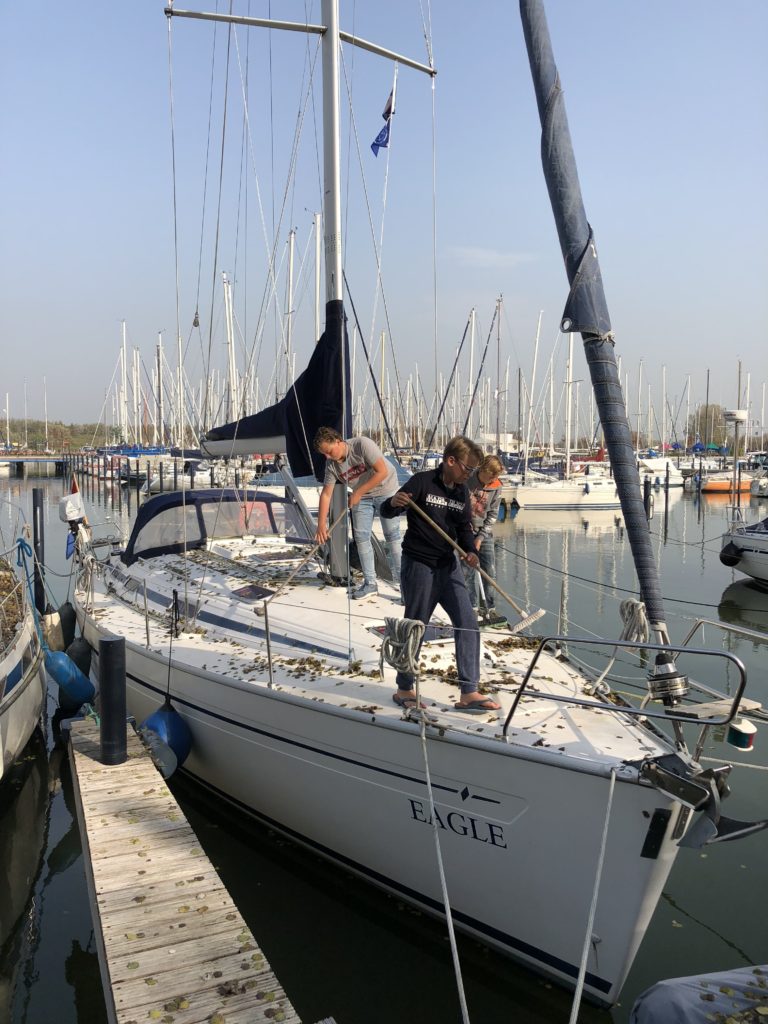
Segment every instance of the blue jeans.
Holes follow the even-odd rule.
[[[379,513],[385,540],[388,560],[395,585],[399,585],[401,569],[401,547],[399,518],[387,519],[380,516],[380,508],[386,497],[370,497],[366,495],[352,508],[352,518],[353,530],[365,582],[376,585],[375,559],[371,541],[374,513]]]
[[[405,603],[404,618],[419,620],[427,625],[438,603],[445,610],[454,628],[457,672],[462,694],[477,691],[480,675],[479,667],[480,639],[477,619],[472,609],[462,570],[456,556],[445,566],[433,568],[415,560],[404,554],[402,558],[401,588]],[[397,687],[402,690],[413,689],[414,677],[409,674],[397,672]]]
[[[492,537],[484,537],[480,548],[477,553],[480,561],[480,566],[493,580],[496,576],[495,561],[495,545]],[[464,566],[464,575],[473,608],[478,608],[478,572],[468,566]],[[482,584],[486,608],[490,610],[495,608],[495,591],[487,581],[483,580]]]

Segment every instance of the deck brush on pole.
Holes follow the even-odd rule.
[[[510,632],[517,633],[530,626],[545,614],[545,609],[538,609],[529,613],[520,606],[498,585],[494,579],[477,565],[476,570],[484,581],[492,586],[516,612],[521,617],[521,621],[510,626]],[[466,553],[437,523],[412,500],[408,497],[407,502],[409,508],[411,508],[430,524],[435,531],[458,552],[463,561],[466,557]]]

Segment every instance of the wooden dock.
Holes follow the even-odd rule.
[[[301,1022],[175,800],[137,735],[128,728],[128,761],[118,766],[100,764],[99,726],[92,720],[75,720],[70,731],[72,774],[108,1018],[113,1024],[204,1024],[255,1024],[259,1022]]]

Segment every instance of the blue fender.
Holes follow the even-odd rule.
[[[48,673],[58,685],[62,695],[66,698],[61,704],[68,710],[77,709],[85,703],[92,701],[95,695],[95,689],[90,679],[81,671],[70,657],[64,652],[46,650],[45,655],[45,666]]]
[[[191,751],[192,743],[192,734],[187,724],[171,704],[167,697],[164,704],[149,716],[140,726],[140,730],[147,729],[153,732],[173,751],[179,766],[183,764]]]

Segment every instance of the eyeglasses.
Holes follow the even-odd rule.
[[[471,475],[478,467],[476,466],[469,466],[461,460],[456,457],[454,457],[455,462],[459,464],[463,470],[465,472]]]

